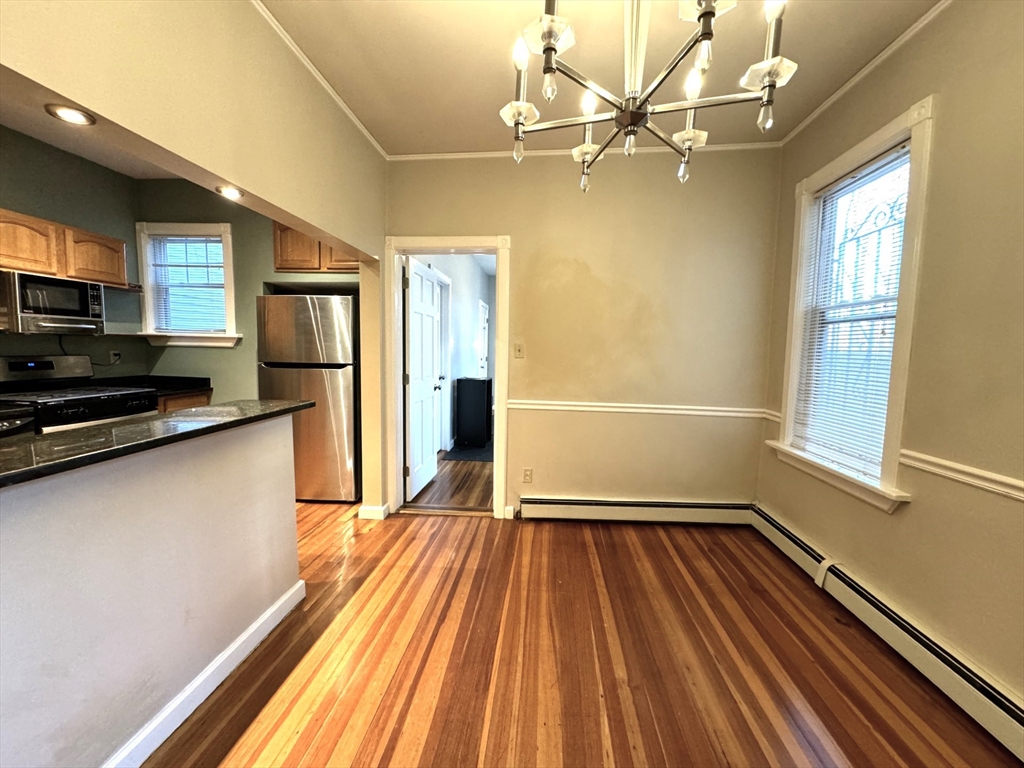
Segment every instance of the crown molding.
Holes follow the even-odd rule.
[[[453,153],[436,153],[393,155],[386,157],[390,161],[460,160],[485,159],[506,159],[511,156],[511,151],[493,151]],[[781,147],[781,142],[760,142],[755,143],[707,145],[696,151],[700,154],[717,151],[730,151],[775,149]],[[536,157],[571,157],[571,149],[549,149],[545,150],[528,150],[525,158]],[[639,147],[634,154],[653,154],[674,153],[673,149],[666,147]]]
[[[250,0],[252,4],[300,61],[355,125],[364,136],[385,160],[391,159],[378,142],[316,67],[266,7],[261,0]]]
[[[837,101],[919,32],[940,13],[952,4],[954,0],[941,0],[935,5],[813,111],[781,140],[772,142],[708,145],[700,149],[700,153],[716,151],[736,151],[780,148],[788,143]],[[249,0],[303,64],[384,159],[390,161],[457,160],[504,158],[511,154],[506,151],[438,153],[390,155],[382,147],[321,73],[270,12],[261,0]],[[536,150],[528,152],[527,156],[542,157],[568,155],[569,149],[553,150]],[[669,147],[641,147],[636,150],[637,154],[675,152]]]
[[[781,140],[780,145],[785,145],[874,70],[918,33],[940,13],[952,4],[953,0],[940,0],[897,38],[813,111],[787,135]]]

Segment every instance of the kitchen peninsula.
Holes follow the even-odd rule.
[[[0,445],[0,677],[4,739],[0,762],[6,765],[137,764],[179,724],[305,595],[304,581],[299,580],[295,520],[292,413],[313,406],[310,401],[263,401],[249,400],[137,417],[42,435],[27,434],[6,438]]]

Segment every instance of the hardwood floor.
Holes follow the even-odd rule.
[[[331,766],[766,765],[1015,765],[1016,759],[752,529],[735,527],[518,522],[466,517],[392,517],[385,521],[359,521],[345,506],[299,505],[301,574],[307,580],[307,598],[146,763],[150,766]]]
[[[450,461],[442,458],[443,452],[439,454],[437,476],[415,496],[410,505],[446,509],[488,510],[492,509],[493,489],[493,462]]]

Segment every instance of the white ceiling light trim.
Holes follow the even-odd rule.
[[[252,3],[273,29],[277,33],[305,67],[311,72],[317,81],[338,105],[385,160],[390,160],[389,156],[369,131],[325,78],[319,70],[306,55],[263,3],[262,0],[251,0]]]
[[[942,0],[930,9],[851,78],[838,89],[783,138],[779,144],[784,145],[796,136],[850,90],[912,38],[919,32],[941,12],[952,4],[953,0]]]

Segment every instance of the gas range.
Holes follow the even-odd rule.
[[[58,356],[54,357],[0,357],[0,420],[19,409],[19,431],[25,431],[25,409],[31,409],[31,422],[35,432],[41,434],[156,412],[158,397],[155,389],[136,387],[107,387],[90,384],[88,377],[92,377],[92,366],[88,356]],[[6,431],[0,429],[0,436],[14,431],[13,427]]]

